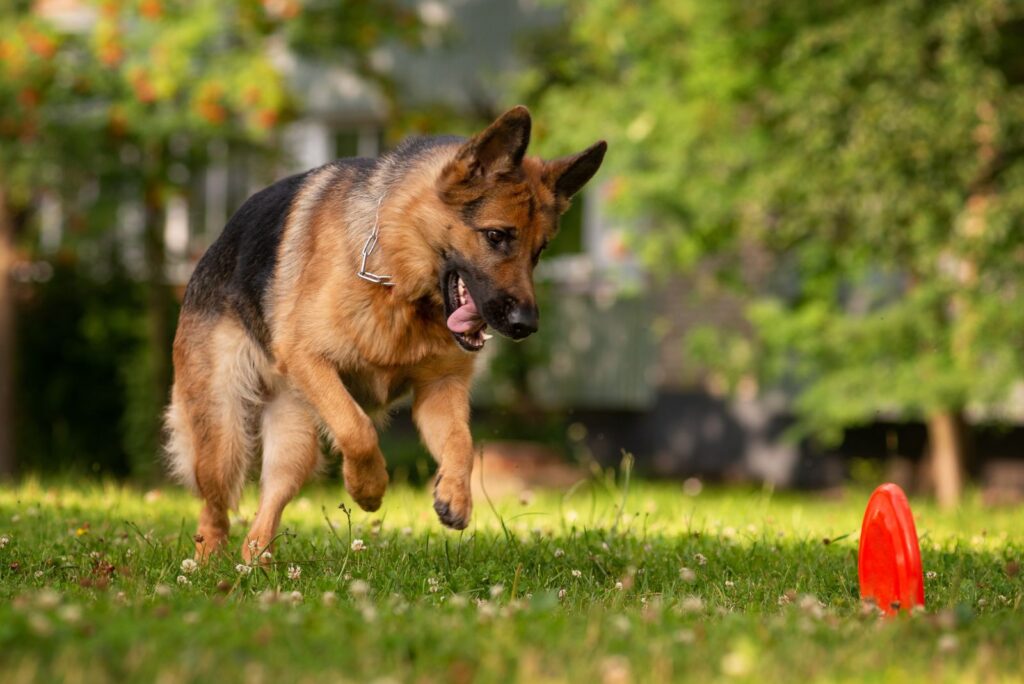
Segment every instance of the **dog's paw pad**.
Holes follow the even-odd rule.
[[[448,527],[457,530],[463,530],[467,528],[469,522],[468,515],[463,515],[455,512],[449,502],[434,499],[434,508],[441,522]]]
[[[382,458],[362,462],[346,460],[344,464],[344,478],[346,490],[361,509],[368,512],[374,512],[380,508],[389,482],[389,478]]]
[[[373,497],[369,498],[363,497],[362,498],[353,496],[354,499],[357,504],[363,511],[370,512],[374,512],[378,510],[382,504],[382,497]]]

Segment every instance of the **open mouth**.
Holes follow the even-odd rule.
[[[476,352],[483,348],[486,341],[493,337],[485,332],[487,326],[461,276],[453,270],[447,278],[445,295],[446,309],[448,315],[446,324],[456,341],[467,351]]]

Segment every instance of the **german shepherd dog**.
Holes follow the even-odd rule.
[[[549,161],[526,155],[532,122],[526,107],[515,107],[473,138],[435,137],[409,139],[380,159],[342,159],[277,182],[247,199],[197,265],[186,289],[174,346],[174,384],[167,414],[169,470],[203,498],[195,550],[200,559],[224,546],[229,532],[229,511],[237,505],[250,464],[262,452],[260,503],[243,545],[242,556],[249,563],[271,546],[285,506],[319,465],[319,428],[324,428],[342,454],[345,487],[360,507],[370,512],[379,508],[389,480],[372,418],[410,390],[413,394],[413,418],[426,446],[439,465],[433,505],[443,525],[464,530],[471,516],[470,477],[474,454],[469,425],[469,392],[475,354],[485,345],[487,327],[518,341],[537,331],[539,315],[532,278],[533,269],[573,197],[598,170],[607,148],[603,140],[576,155]]]

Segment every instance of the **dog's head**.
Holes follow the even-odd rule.
[[[543,250],[556,233],[560,216],[568,209],[571,198],[591,179],[602,163],[607,146],[603,140],[577,154],[550,161],[524,156],[530,139],[531,119],[527,108],[519,106],[505,113],[485,130],[463,144],[439,176],[438,193],[449,215],[440,280],[448,328],[462,347],[473,352],[484,347],[486,326],[512,339],[522,339],[537,331],[540,319],[533,284],[533,270]]]

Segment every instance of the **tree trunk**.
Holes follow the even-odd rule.
[[[14,449],[14,403],[15,381],[14,356],[15,335],[14,295],[11,280],[11,269],[14,259],[14,222],[10,212],[5,189],[0,185],[0,479],[10,478],[15,473],[16,463]]]
[[[144,241],[148,284],[147,289],[147,324],[154,397],[161,407],[169,395],[171,343],[169,321],[172,303],[170,287],[166,281],[166,252],[164,236],[164,206],[158,189],[151,187],[146,190]]]
[[[167,252],[164,236],[166,213],[159,185],[155,184],[145,188],[145,219],[143,236],[147,285],[146,292],[146,319],[150,349],[150,367],[151,371],[153,411],[159,415],[170,394],[171,380],[171,343],[169,319],[171,308],[171,291],[167,281]],[[151,441],[154,447],[159,446],[160,419],[155,417],[153,423]]]
[[[928,439],[932,481],[937,501],[940,507],[946,509],[954,508],[959,504],[962,493],[966,460],[966,436],[967,426],[963,417],[959,412],[949,411],[939,411],[928,417]]]

